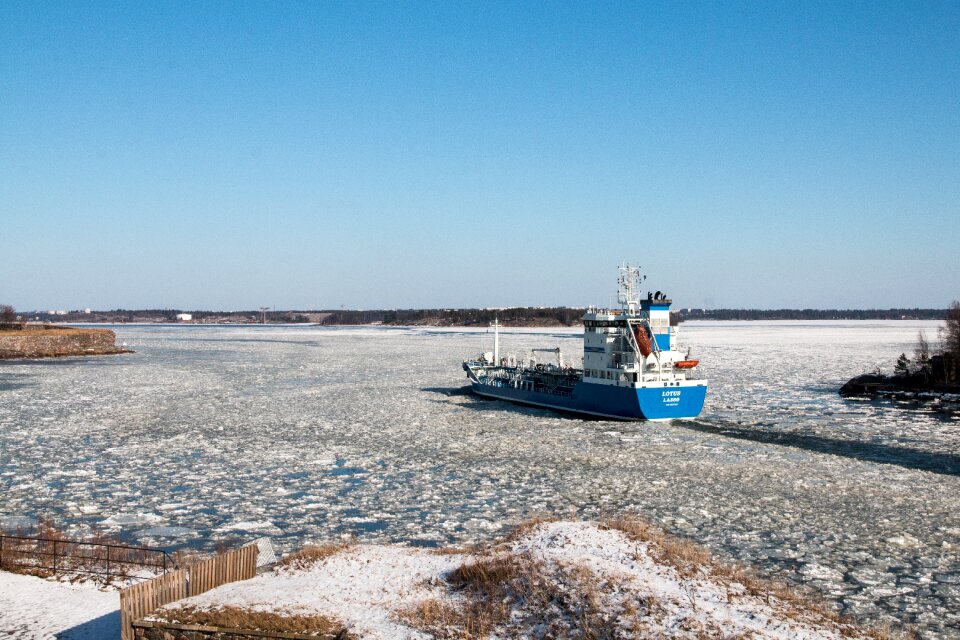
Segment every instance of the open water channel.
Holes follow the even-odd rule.
[[[680,340],[693,348],[712,384],[700,419],[670,423],[624,423],[581,420],[477,398],[466,391],[460,360],[491,347],[485,330],[284,327],[117,326],[117,336],[138,352],[121,356],[0,363],[0,527],[17,527],[47,515],[71,530],[105,529],[150,545],[210,547],[218,542],[268,535],[282,548],[347,536],[366,541],[435,545],[492,539],[527,517],[548,514],[589,519],[630,512],[694,539],[725,559],[749,563],[771,576],[813,586],[845,612],[875,621],[890,618],[915,625],[926,637],[960,637],[960,418],[930,406],[841,400],[835,392],[845,379],[883,364],[888,370],[900,352],[909,351],[919,329],[935,337],[936,322],[816,322],[686,323]],[[581,334],[574,330],[507,330],[502,336],[504,351],[561,346],[567,355],[580,354]]]

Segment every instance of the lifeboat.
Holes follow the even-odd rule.
[[[675,368],[682,369],[691,369],[695,367],[699,364],[699,360],[682,360],[680,361],[676,361],[673,363]]]
[[[641,354],[645,357],[650,355],[653,351],[651,341],[648,333],[645,327],[641,325],[634,325],[633,328],[635,338]]]

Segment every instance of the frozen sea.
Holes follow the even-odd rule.
[[[471,396],[459,361],[491,347],[492,336],[483,330],[408,328],[113,326],[135,355],[0,363],[0,526],[16,527],[44,515],[74,529],[102,528],[149,545],[211,547],[218,542],[267,535],[286,550],[305,542],[345,537],[429,546],[492,539],[520,520],[543,514],[592,518],[631,512],[698,541],[721,557],[751,564],[774,578],[811,585],[846,613],[877,621],[889,618],[914,625],[927,637],[960,637],[960,418],[931,405],[843,400],[835,393],[844,380],[910,353],[918,329],[935,337],[936,322],[693,322],[682,325],[681,341],[702,359],[711,387],[700,419],[665,423],[586,421]],[[580,352],[582,334],[575,330],[507,330],[501,336],[504,351],[560,346],[570,355]]]

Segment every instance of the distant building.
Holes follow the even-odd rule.
[[[176,316],[177,321],[190,321],[193,319],[192,314],[186,313],[178,313]]]
[[[85,308],[83,311],[83,313],[88,315],[92,312],[91,308]]]
[[[67,315],[68,312],[65,310],[51,310],[47,313],[50,315]]]

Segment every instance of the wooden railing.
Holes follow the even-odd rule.
[[[194,564],[184,569],[170,572],[163,576],[124,589],[120,591],[121,636],[122,640],[133,640],[133,622],[146,616],[162,606],[190,596],[198,595],[223,584],[251,578],[256,575],[256,569],[258,549],[256,545],[249,545]]]

